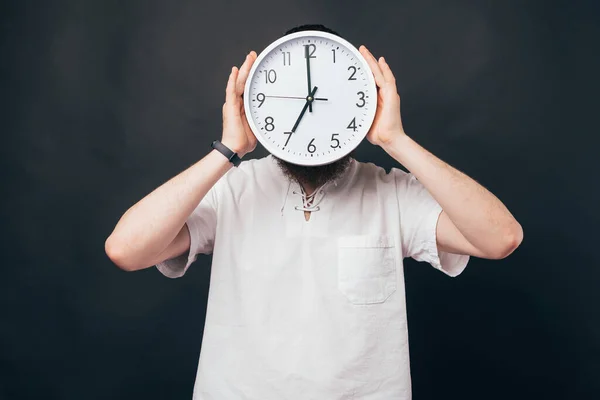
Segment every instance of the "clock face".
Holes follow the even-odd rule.
[[[365,137],[373,121],[377,103],[376,87],[370,68],[358,50],[348,42],[338,36],[318,31],[305,31],[284,36],[270,45],[257,57],[247,80],[244,95],[245,112],[250,126],[260,143],[271,153],[279,158],[295,164],[316,166],[331,163],[350,153]]]

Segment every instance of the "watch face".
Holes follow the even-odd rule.
[[[323,165],[338,160],[352,151],[365,137],[373,121],[377,104],[376,86],[370,68],[358,50],[348,42],[335,35],[318,31],[305,31],[284,36],[267,47],[258,57],[251,70],[245,87],[244,100],[245,111],[250,126],[260,143],[272,154],[291,163],[302,165]]]

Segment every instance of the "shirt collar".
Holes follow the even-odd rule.
[[[345,171],[339,176],[315,189],[315,192],[321,190],[325,193],[334,193],[343,190],[352,179],[351,178],[355,175],[358,162],[354,158],[350,158],[349,164]],[[269,164],[278,178],[280,178],[282,185],[282,206],[281,210],[282,216],[290,191],[294,189],[301,190],[300,185],[295,181],[286,176],[277,163],[277,161],[270,153],[267,157],[269,161]]]

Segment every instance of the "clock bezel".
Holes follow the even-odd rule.
[[[259,142],[268,152],[281,159],[296,165],[311,166],[327,165],[336,161],[342,158],[356,149],[366,136],[373,122],[376,113],[377,105],[377,89],[373,75],[369,66],[366,60],[354,45],[339,36],[327,32],[310,30],[293,33],[282,37],[273,42],[268,46],[259,54],[252,67],[247,78],[244,91],[244,105],[245,113],[249,126]],[[252,117],[250,90],[251,84],[258,67],[267,55],[284,43],[303,37],[318,37],[330,40],[336,42],[346,47],[363,65],[370,72],[366,74],[368,83],[367,84],[372,91],[375,104],[369,109],[362,126],[364,130],[359,136],[354,145],[350,145],[341,151],[332,152],[331,155],[320,156],[308,158],[291,154],[274,145],[261,134]]]

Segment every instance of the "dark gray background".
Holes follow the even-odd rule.
[[[104,241],[123,212],[143,196],[205,155],[212,140],[220,137],[221,108],[228,71],[252,49],[259,52],[291,27],[305,23],[324,23],[356,45],[365,44],[377,55],[385,55],[397,77],[406,131],[427,149],[479,181],[503,201],[524,227],[525,241],[513,255],[502,261],[474,259],[461,277],[452,280],[425,264],[407,262],[406,273],[414,399],[600,399],[600,291],[598,155],[598,47],[600,15],[595,1],[253,1],[3,1],[0,6],[1,204],[2,249],[0,299],[3,308],[0,326],[0,399],[119,399],[190,398],[201,344],[211,259],[202,255],[183,279],[165,279],[154,268],[135,273],[120,272],[104,255]],[[387,154],[364,141],[355,156],[388,168],[396,164]],[[266,155],[260,147],[250,158]]]

